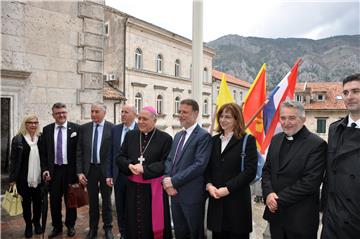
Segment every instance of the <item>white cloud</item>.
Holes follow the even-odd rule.
[[[311,1],[307,0],[297,1],[263,0],[203,0],[203,6],[204,24],[203,31],[204,41],[207,42],[228,34],[236,34],[244,36],[253,36],[273,38],[284,37],[297,37],[318,39],[336,35],[360,34],[360,3],[358,0],[348,1],[318,1]],[[159,26],[173,32],[191,39],[192,29],[192,0],[106,0],[106,4],[119,10],[141,19]]]

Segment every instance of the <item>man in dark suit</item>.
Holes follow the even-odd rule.
[[[77,149],[77,172],[80,183],[87,186],[89,197],[89,220],[90,230],[86,238],[89,239],[97,237],[97,233],[99,218],[99,202],[98,195],[100,190],[102,200],[102,217],[104,225],[105,235],[106,239],[113,239],[112,228],[112,220],[111,197],[112,188],[106,184],[106,162],[109,152],[111,144],[111,132],[113,124],[104,120],[106,113],[106,105],[99,103],[91,105],[91,117],[92,121],[81,126],[80,127]]]
[[[354,74],[343,79],[343,91],[342,93],[345,105],[349,113],[346,117],[331,124],[329,129],[327,166],[323,188],[322,204],[324,207],[323,219],[322,239],[345,239],[358,238],[360,234],[360,195],[359,191],[360,187],[360,101],[360,74]]]
[[[211,152],[212,143],[210,134],[200,127],[196,122],[199,111],[199,107],[196,101],[191,99],[187,99],[180,102],[179,120],[184,129],[175,135],[171,150],[165,164],[165,177],[163,181],[163,187],[171,198],[171,208],[175,231],[175,235],[177,239],[188,238],[204,238],[204,219],[205,191],[204,172],[209,160]]]
[[[121,124],[114,126],[111,132],[111,145],[107,162],[107,170],[106,181],[109,187],[114,186],[115,197],[115,201],[117,216],[117,221],[120,234],[121,234],[121,238],[125,238],[125,191],[127,179],[125,175],[119,172],[118,168],[116,164],[116,157],[120,151],[121,145],[123,144],[125,136],[129,130],[137,129],[137,125],[135,121],[136,115],[136,108],[130,105],[123,105],[121,112]]]
[[[270,225],[271,238],[276,239],[294,238],[303,239],[316,239],[319,222],[319,200],[320,186],[325,166],[326,154],[327,145],[325,141],[316,135],[312,133],[304,126],[305,118],[305,113],[304,108],[301,103],[294,101],[286,101],[282,103],[280,111],[280,122],[283,132],[274,136],[270,144],[265,165],[263,169],[262,182],[263,195],[266,202],[266,208],[263,216],[265,220],[269,221]]]
[[[77,182],[76,167],[76,154],[77,136],[79,128],[77,124],[67,121],[67,109],[65,104],[61,103],[55,103],[52,108],[52,115],[55,120],[55,122],[44,127],[43,130],[43,139],[40,147],[42,147],[41,154],[41,161],[43,176],[44,179],[49,182],[50,201],[50,205],[53,229],[48,238],[52,238],[62,233],[63,228],[61,211],[62,205],[62,197],[64,197],[66,208],[66,213],[65,224],[68,229],[67,234],[69,237],[73,237],[76,233],[74,228],[77,215],[76,208],[69,208],[67,205],[68,202],[67,191],[68,184],[72,184]]]

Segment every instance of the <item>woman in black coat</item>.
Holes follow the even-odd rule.
[[[32,225],[34,225],[36,234],[42,234],[42,229],[40,224],[41,210],[41,193],[40,189],[41,175],[39,151],[38,145],[39,137],[39,124],[37,116],[33,115],[27,115],[22,121],[19,132],[12,140],[10,163],[10,185],[16,184],[18,192],[22,197],[23,217],[26,224],[25,233],[25,237],[28,238],[32,237],[33,233]]]
[[[245,132],[244,122],[241,107],[234,103],[230,103],[222,106],[217,115],[218,130],[219,134],[213,137],[213,146],[212,155],[206,171],[206,178],[207,182],[206,189],[210,195],[207,218],[207,223],[208,229],[212,231],[214,239],[236,239],[249,238],[249,234],[252,230],[252,217],[250,183],[255,178],[257,165],[257,152],[255,138],[249,134],[246,145],[246,155],[244,161],[244,170],[241,172],[241,156],[242,148]]]

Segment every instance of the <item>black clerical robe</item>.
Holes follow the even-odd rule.
[[[130,131],[126,135],[118,157],[116,162],[121,172],[128,176],[132,175],[131,171],[128,169],[129,164],[135,164],[139,163],[138,159],[141,155],[140,150],[145,151],[142,156],[146,159],[143,163],[144,172],[143,175],[143,179],[147,180],[163,176],[164,172],[164,163],[171,148],[172,143],[172,139],[170,135],[162,131],[156,129],[152,138],[151,137],[153,130],[146,135],[137,130]],[[126,238],[130,239],[137,238],[153,238],[152,219],[152,202],[151,185],[149,184],[136,183],[128,180],[127,181],[125,213],[126,221],[125,225],[126,229]],[[170,212],[169,209],[168,197],[165,191],[163,191],[164,215],[164,234],[163,238],[171,238]]]

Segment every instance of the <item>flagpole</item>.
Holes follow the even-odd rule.
[[[212,115],[212,120],[210,130],[209,134],[210,132],[210,135],[212,135],[214,128],[215,123],[216,115],[218,108],[218,107],[216,104],[215,111]]]
[[[247,122],[245,126],[245,131],[249,126],[254,120],[257,116],[263,109],[268,102],[269,102],[269,98],[267,98],[263,104],[258,109],[253,116],[249,121],[250,122]]]

